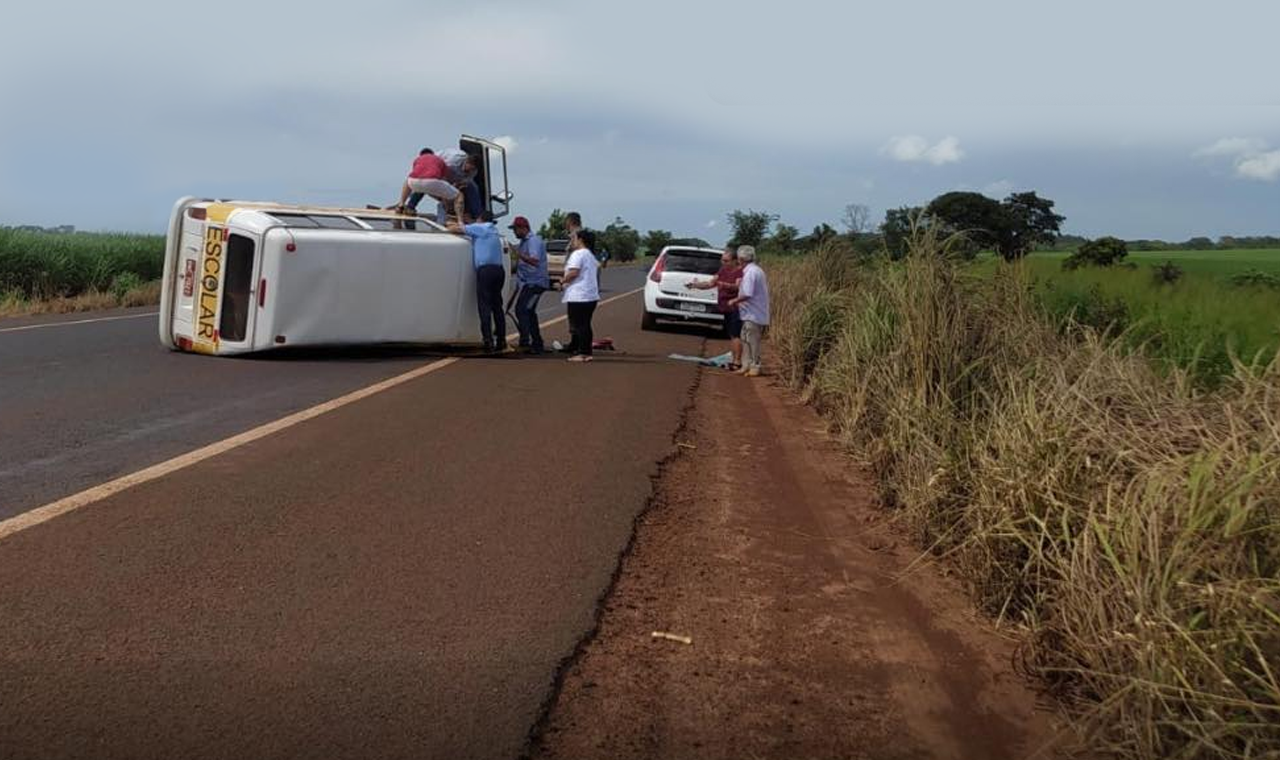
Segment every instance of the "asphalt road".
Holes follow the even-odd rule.
[[[164,350],[157,342],[154,307],[101,314],[0,321],[0,520],[422,365],[431,358],[418,351],[293,352],[215,361]],[[604,269],[602,298],[635,289],[644,282],[641,268]],[[544,319],[564,313],[558,292],[544,295],[539,308]],[[84,322],[106,316],[110,321]]]
[[[697,353],[704,339],[697,332],[641,333],[638,295],[597,311],[596,334],[613,336],[622,352],[584,366],[543,358],[470,358],[0,540],[0,758],[188,758],[515,758],[551,689],[557,667],[586,632],[649,491],[656,463],[669,452],[696,369],[664,358],[670,352]],[[9,515],[432,360],[421,355],[317,355],[272,360],[227,360],[169,353],[157,345],[151,318],[0,333],[0,492]],[[605,287],[618,293],[639,284],[641,270],[610,270]]]

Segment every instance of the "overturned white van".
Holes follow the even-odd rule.
[[[210,354],[238,354],[286,347],[394,343],[442,345],[480,345],[474,274],[469,240],[425,219],[400,216],[392,211],[314,207],[263,202],[210,200],[187,197],[176,202],[169,224],[159,320],[160,343],[175,349]],[[511,193],[507,186],[505,152],[499,144],[464,136],[460,146],[482,160],[478,181],[485,206],[498,218],[507,215]]]

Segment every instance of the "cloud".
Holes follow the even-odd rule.
[[[997,198],[1002,198],[1007,196],[1014,190],[1014,183],[1007,179],[1002,179],[988,184],[982,188],[983,194]]]
[[[1243,178],[1272,182],[1280,178],[1280,150],[1273,150],[1242,158],[1236,165],[1236,176]]]
[[[1252,155],[1266,150],[1266,142],[1257,138],[1246,138],[1235,137],[1221,139],[1214,143],[1198,150],[1194,153],[1192,157],[1214,157],[1227,156],[1231,157]]]
[[[938,166],[960,161],[965,155],[956,137],[948,136],[931,146],[926,138],[918,135],[893,136],[882,150],[895,160],[906,162],[925,162]]]
[[[1280,150],[1270,150],[1267,142],[1259,138],[1248,138],[1235,137],[1222,139],[1193,153],[1193,157],[1212,158],[1227,158],[1231,160],[1236,178],[1271,182],[1280,180]]]
[[[492,142],[493,142],[504,148],[508,155],[514,154],[520,144],[515,137],[507,135],[492,138]]]

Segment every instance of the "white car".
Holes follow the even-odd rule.
[[[689,289],[685,284],[712,279],[720,268],[722,251],[718,249],[681,246],[668,246],[662,250],[649,272],[645,285],[642,330],[654,330],[660,320],[690,322],[719,326],[723,325],[723,316],[718,310],[716,289]]]

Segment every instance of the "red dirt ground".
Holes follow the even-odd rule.
[[[885,525],[866,475],[831,443],[819,417],[764,378],[755,381],[706,370],[676,456],[663,469],[652,508],[639,523],[633,548],[605,605],[598,632],[565,671],[563,686],[533,744],[533,758],[1022,758],[1051,756],[1056,725],[1011,667],[1013,645],[974,616],[962,589],[928,561],[911,566],[917,555]],[[692,645],[651,636],[654,630],[692,638]]]

